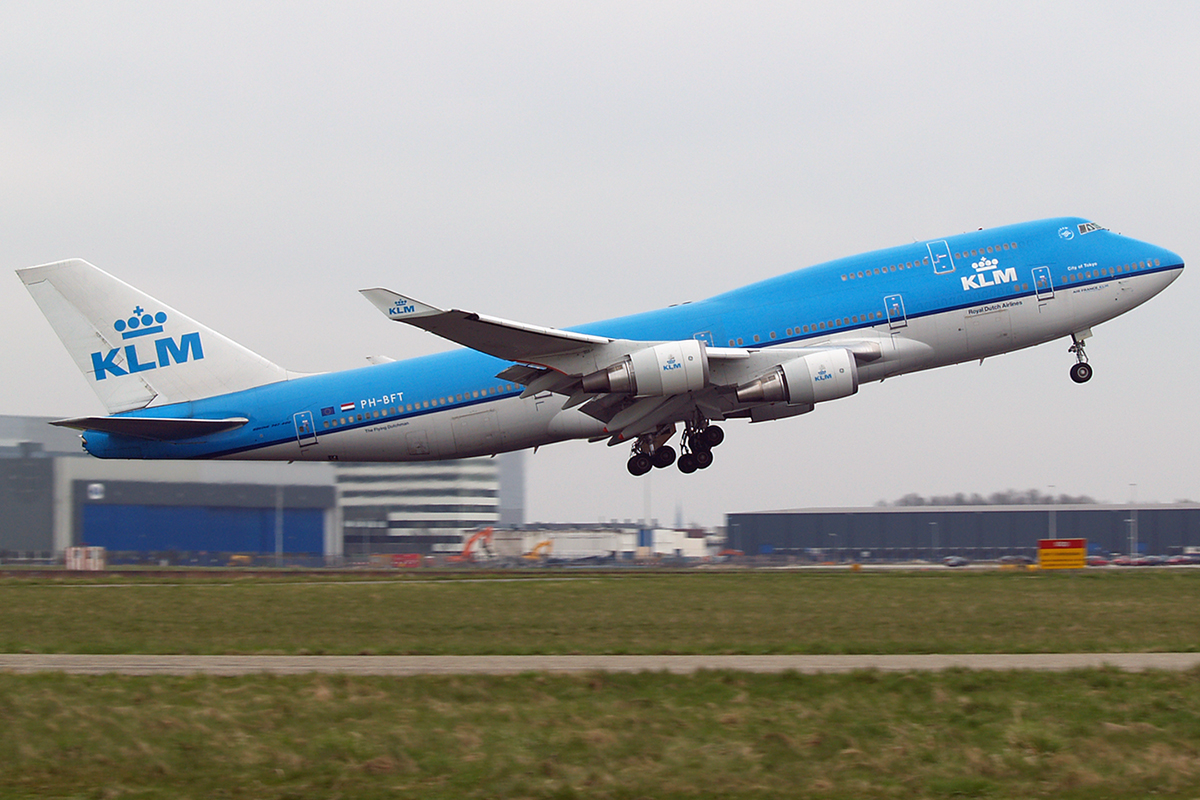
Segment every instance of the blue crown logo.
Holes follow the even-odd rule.
[[[165,312],[160,311],[152,315],[148,313],[139,305],[133,309],[133,315],[126,319],[118,319],[113,324],[114,329],[121,334],[123,341],[162,332],[168,316]]]

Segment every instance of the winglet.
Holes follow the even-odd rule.
[[[421,303],[411,298],[407,298],[387,289],[377,288],[359,290],[361,294],[392,320],[403,321],[420,317],[432,316],[444,313],[443,310]]]

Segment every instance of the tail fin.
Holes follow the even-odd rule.
[[[287,371],[166,305],[84,261],[73,259],[16,271],[110,414],[156,405],[195,400],[287,379]]]

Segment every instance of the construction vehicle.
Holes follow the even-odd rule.
[[[548,539],[538,543],[530,552],[523,555],[522,558],[528,561],[540,561],[548,559],[553,549],[553,541]]]
[[[461,552],[448,557],[447,561],[451,563],[474,563],[477,559],[475,550],[477,544],[485,554],[488,559],[494,558],[494,554],[491,548],[491,542],[494,532],[492,526],[474,533],[465,543]]]

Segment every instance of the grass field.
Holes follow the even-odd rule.
[[[559,676],[378,678],[349,676],[143,677],[0,674],[0,797],[175,798],[575,797],[1074,798],[1200,797],[1200,672],[1131,674],[1088,669],[1067,673],[953,671],[935,674],[761,675],[726,673]],[[91,581],[0,580],[0,649],[10,652],[223,653],[763,653],[1038,652],[1196,650],[1200,642],[1200,573],[1145,571],[1056,574],[930,572],[909,574],[790,573],[670,574],[518,582],[393,580],[374,582],[263,580],[225,582],[149,579],[108,586]]]
[[[256,580],[216,583],[181,578],[170,582],[131,580],[122,585],[14,580],[0,581],[0,652],[242,654],[770,654],[1028,652],[1195,651],[1200,645],[1200,571],[1112,571],[1076,574],[975,572],[874,573],[768,572],[642,574],[524,581],[399,579],[373,582]]]
[[[330,676],[222,678],[160,678],[0,675],[0,797],[189,798],[550,798],[805,797],[832,798],[1195,798],[1200,777],[1200,674],[1124,674],[1100,670],[1061,674],[948,672],[943,674],[757,675],[730,673],[386,679]]]

